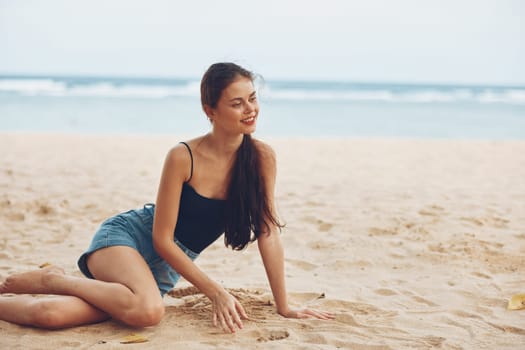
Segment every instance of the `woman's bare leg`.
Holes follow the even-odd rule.
[[[140,254],[132,248],[123,246],[116,246],[102,249],[92,253],[88,259],[88,266],[90,271],[97,280],[65,275],[60,271],[49,268],[11,276],[0,287],[0,293],[52,294],[78,297],[94,307],[131,326],[143,327],[157,324],[161,319],[164,313],[164,305],[154,278],[148,266]],[[0,312],[3,308],[0,304]],[[83,320],[85,315],[81,315]]]
[[[41,269],[15,274],[7,278],[0,286],[0,294],[4,293],[25,294],[49,294],[47,288],[44,283],[44,280],[49,273],[64,274],[64,270],[55,266],[50,266]]]
[[[33,326],[50,329],[57,329],[95,323],[107,320],[111,317],[106,313],[94,307],[78,297],[70,296],[63,296],[51,295],[43,297],[35,297],[28,295],[17,295],[9,297],[0,297],[0,319],[21,325]]]

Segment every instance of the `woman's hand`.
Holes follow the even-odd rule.
[[[236,324],[239,329],[243,327],[241,319],[248,319],[248,318],[242,306],[239,301],[225,290],[221,289],[211,298],[213,309],[213,322],[214,326],[220,325],[224,331],[234,333]]]
[[[287,318],[296,318],[300,319],[311,318],[315,318],[325,320],[335,319],[335,315],[332,313],[311,309],[305,308],[307,309],[302,309],[298,310],[288,309],[282,312],[279,312],[280,315]]]

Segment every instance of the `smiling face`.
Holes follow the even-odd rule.
[[[254,132],[256,128],[256,124],[259,108],[256,93],[251,79],[241,76],[236,79],[223,90],[215,108],[205,106],[206,113],[212,122],[214,130],[229,134],[250,134]]]

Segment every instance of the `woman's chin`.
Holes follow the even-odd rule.
[[[249,135],[253,134],[256,130],[256,125],[253,125],[249,127],[244,128],[246,129],[244,131],[243,129],[243,134]]]

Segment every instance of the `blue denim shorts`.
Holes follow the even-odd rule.
[[[103,222],[98,230],[95,234],[89,247],[80,257],[77,264],[83,274],[89,278],[94,278],[90,272],[87,265],[87,257],[97,250],[113,246],[127,246],[136,249],[144,259],[148,265],[154,277],[162,296],[173,288],[181,276],[163,259],[157,254],[153,246],[152,233],[154,206],[153,204],[147,204],[141,209],[136,209],[125,212],[112,217]],[[199,255],[186,247],[175,238],[175,242],[191,260],[195,260]]]

